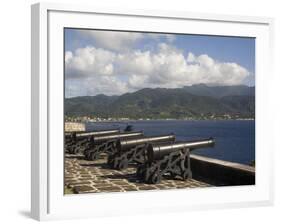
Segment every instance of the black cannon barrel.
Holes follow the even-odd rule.
[[[101,136],[97,136],[93,137],[93,141],[94,143],[98,143],[114,139],[121,139],[125,138],[136,137],[143,136],[143,132],[141,131],[137,132],[126,132],[117,134]]]
[[[84,131],[72,131],[74,132],[65,131],[64,135],[66,136],[64,137],[72,137],[78,135],[76,134],[84,133],[88,133]]]
[[[186,148],[188,148],[191,150],[197,149],[198,148],[213,147],[215,144],[215,140],[212,138],[207,138],[209,139],[196,140],[192,141],[188,141],[173,143],[157,145],[150,144],[147,149],[147,156],[149,161],[157,160],[161,159],[166,155],[172,152]]]
[[[118,140],[117,145],[118,151],[125,150],[129,148],[134,147],[134,146],[146,143],[161,142],[174,142],[175,140],[175,135],[173,134],[168,134],[170,135],[165,135],[151,136],[135,139],[123,139],[125,140],[120,139]]]
[[[93,136],[106,135],[115,134],[120,132],[120,130],[118,129],[111,129],[109,130],[92,131],[90,132],[77,133],[76,136],[76,137],[80,138],[78,137],[89,137]]]

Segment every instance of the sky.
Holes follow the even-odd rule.
[[[66,98],[80,96],[92,96],[100,94],[111,95],[120,95],[129,92],[133,92],[145,88],[179,88],[186,86],[197,84],[204,84],[212,86],[217,85],[243,85],[254,86],[255,82],[255,39],[248,37],[213,36],[203,35],[177,34],[134,32],[77,29],[65,28],[64,34],[65,42],[65,94]]]

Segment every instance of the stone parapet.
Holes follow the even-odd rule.
[[[255,185],[255,169],[254,167],[238,163],[230,162],[197,155],[190,155],[192,173],[193,177],[198,180],[203,180],[208,183],[217,186],[225,186],[246,185]]]
[[[86,127],[84,123],[76,122],[65,122],[65,131],[68,132],[76,132],[85,131],[86,129]]]

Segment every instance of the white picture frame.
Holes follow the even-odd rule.
[[[146,213],[165,212],[177,212],[196,209],[269,205],[273,204],[273,148],[270,133],[266,131],[273,119],[270,115],[270,109],[267,105],[271,87],[271,78],[272,72],[271,65],[273,42],[273,19],[269,18],[208,14],[184,12],[149,11],[142,10],[100,9],[90,6],[39,3],[32,6],[32,154],[31,213],[33,218],[39,220],[109,216]],[[63,132],[64,128],[63,111],[63,80],[63,27],[91,28],[182,33],[240,36],[256,37],[256,184],[252,186],[226,187],[201,189],[139,192],[76,195],[64,196],[63,191]]]

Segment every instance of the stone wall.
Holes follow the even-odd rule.
[[[68,132],[84,131],[86,130],[85,124],[84,123],[74,122],[65,122],[65,131]]]
[[[255,168],[253,167],[237,163],[220,160],[197,155],[191,155],[190,158],[191,162],[191,166],[193,177],[198,180],[203,180],[208,183],[217,186],[225,186],[246,185],[255,185]]]

